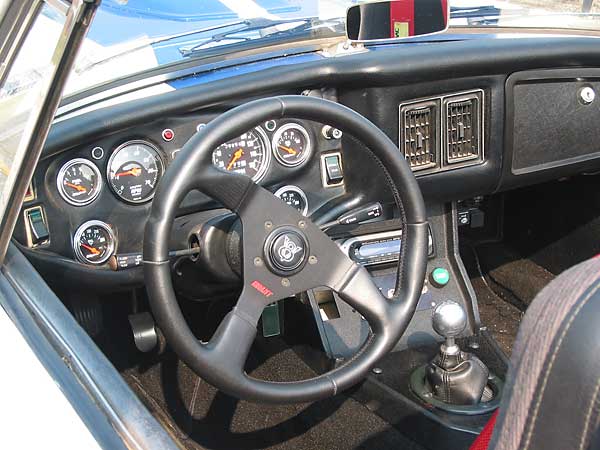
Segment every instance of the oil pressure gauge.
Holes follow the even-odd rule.
[[[75,254],[78,260],[83,263],[97,265],[105,263],[114,253],[116,242],[114,234],[110,226],[103,222],[97,220],[93,220],[84,223],[79,227],[75,233],[73,241],[73,246]]]
[[[87,159],[77,158],[69,161],[62,166],[58,173],[57,180],[57,188],[62,198],[67,202],[75,206],[83,206],[88,204],[95,200],[100,193],[102,185],[102,179],[99,170],[96,165]]]
[[[304,192],[299,187],[292,185],[288,185],[280,188],[273,194],[279,198],[285,203],[294,208],[298,210],[302,215],[306,216],[308,212],[308,207],[309,207],[307,198]]]

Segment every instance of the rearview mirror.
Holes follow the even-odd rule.
[[[346,22],[347,38],[353,41],[376,41],[405,38],[442,32],[448,28],[449,8],[448,0],[392,0],[390,1],[380,1],[360,4],[350,7],[347,12]]]

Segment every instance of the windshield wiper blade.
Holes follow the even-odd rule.
[[[180,38],[231,27],[242,25],[246,23],[246,20],[238,20],[222,24],[220,24],[177,33],[169,35],[165,35],[150,39],[144,40],[144,42],[140,44],[109,56],[103,59],[96,61],[94,61],[82,67],[77,68],[77,72],[84,72],[96,66],[135,52],[157,44]]]
[[[182,48],[179,50],[182,55],[186,57],[192,56],[205,46],[212,43],[217,43],[222,41],[233,40],[245,41],[256,40],[246,36],[231,36],[241,33],[245,33],[264,30],[271,27],[288,24],[299,23],[298,27],[294,27],[289,30],[284,30],[286,32],[303,27],[307,24],[313,22],[313,18],[276,19],[263,18],[252,18],[241,21],[237,24],[231,26],[241,25],[236,28],[215,34],[190,48]],[[275,33],[268,35],[272,37]]]

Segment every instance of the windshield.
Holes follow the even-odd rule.
[[[349,0],[103,0],[92,25],[65,90],[65,96],[103,83],[167,64],[222,54],[240,49],[261,47],[266,49],[276,43],[323,38],[343,38],[346,9],[359,1]],[[450,0],[450,33],[461,33],[462,27],[510,27],[548,29],[556,28],[593,31],[600,30],[600,0]],[[29,79],[37,73],[35,68],[29,68],[23,79]]]

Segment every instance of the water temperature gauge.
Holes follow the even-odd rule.
[[[301,125],[294,123],[288,123],[280,127],[274,134],[272,145],[275,156],[280,163],[287,167],[293,167],[298,166],[306,161],[310,156],[312,150],[310,138],[307,130]]]
[[[75,254],[78,260],[83,263],[97,265],[105,263],[114,253],[116,240],[113,232],[109,225],[103,222],[97,220],[93,220],[84,223],[79,227],[75,233],[73,241],[73,246]]]
[[[307,198],[305,194],[299,187],[292,185],[288,185],[280,188],[273,194],[282,200],[283,202],[296,209],[303,215],[306,216],[308,212],[308,202]]]

